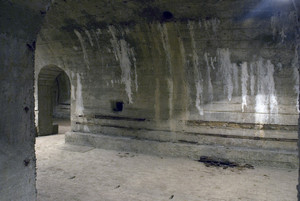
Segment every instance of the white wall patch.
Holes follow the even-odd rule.
[[[90,69],[90,65],[88,56],[87,49],[86,49],[84,41],[80,33],[80,32],[75,29],[74,28],[74,32],[75,34],[78,38],[82,48],[84,61],[86,65],[87,68]]]

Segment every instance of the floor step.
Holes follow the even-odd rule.
[[[65,136],[66,143],[77,145],[87,145],[99,148],[112,150],[125,151],[162,156],[177,157],[183,157],[195,160],[199,160],[201,156],[205,156],[228,159],[228,160],[239,163],[247,163],[253,165],[267,166],[287,168],[298,168],[299,164],[298,159],[298,152],[295,150],[288,150],[290,151],[283,150],[271,149],[251,148],[234,146],[228,147],[217,145],[204,145],[181,142],[166,142],[154,140],[146,140],[127,137],[113,136],[109,136],[101,134],[97,134],[74,132],[68,132]]]

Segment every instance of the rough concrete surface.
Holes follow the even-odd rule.
[[[229,168],[225,169],[213,167],[207,167],[203,164],[192,160],[177,158],[164,158],[153,156],[99,149],[94,149],[89,147],[64,144],[64,134],[57,135],[38,137],[36,143],[37,167],[37,179],[38,201],[45,201],[61,200],[68,201],[115,201],[119,200],[126,201],[161,201],[172,200],[182,201],[186,200],[191,201],[207,200],[216,201],[242,200],[265,201],[291,201],[296,200],[297,193],[296,189],[297,179],[297,170],[269,168],[263,167],[255,167],[255,169],[245,169]]]
[[[0,109],[2,116],[0,120],[0,200],[36,201],[35,182],[35,156],[34,147],[35,137],[33,92],[38,93],[37,79],[43,69],[55,66],[63,70],[70,79],[72,131],[79,133],[109,134],[118,129],[127,137],[134,136],[140,139],[140,129],[148,130],[143,134],[149,139],[155,139],[152,134],[158,132],[171,134],[170,141],[179,139],[185,143],[213,144],[234,147],[241,146],[255,148],[265,147],[282,151],[296,150],[296,130],[285,132],[269,137],[271,129],[262,129],[265,124],[281,128],[299,125],[297,121],[299,114],[299,60],[300,56],[299,33],[299,1],[293,0],[231,0],[217,1],[213,0],[201,1],[166,0],[162,1],[126,0],[103,1],[97,0],[81,1],[51,0],[1,0],[0,5],[0,84],[1,88]],[[140,192],[139,199],[145,200],[174,199],[182,200],[189,195],[193,196],[199,194],[200,198],[192,197],[188,200],[221,200],[220,196],[234,195],[243,200],[251,200],[260,191],[265,197],[256,200],[288,199],[276,195],[283,192],[292,197],[288,190],[294,189],[294,185],[290,188],[283,187],[282,177],[290,182],[293,178],[278,176],[280,182],[271,181],[267,190],[264,181],[258,181],[260,188],[253,190],[247,188],[239,190],[245,184],[225,178],[226,174],[217,174],[215,184],[222,184],[219,189],[209,185],[209,181],[205,180],[205,189],[197,179],[199,174],[187,176],[180,170],[182,178],[173,177],[176,173],[171,162],[155,162],[155,158],[149,157],[140,163],[139,156],[130,158],[126,157],[114,159],[115,152],[101,151],[87,147],[66,146],[62,144],[57,150],[54,143],[49,148],[58,153],[51,153],[48,158],[57,162],[68,159],[68,155],[72,156],[70,168],[67,162],[53,166],[54,162],[45,160],[51,164],[53,174],[61,179],[74,168],[81,168],[77,176],[69,176],[71,182],[83,178],[89,179],[81,189],[74,184],[72,200],[88,200],[84,194],[98,195],[97,201],[110,193],[110,187],[118,183],[114,190],[120,190],[117,200],[134,200],[134,192]],[[236,129],[234,134],[227,140],[228,128],[217,128],[223,133],[208,136],[205,129],[188,123],[201,121],[238,123],[263,127],[246,133]],[[101,185],[95,184],[97,175],[89,180],[92,171],[98,171],[94,166],[100,167],[105,178],[100,177]],[[50,183],[54,177],[46,180],[48,185],[60,188],[62,194],[68,195],[62,190],[69,185],[64,184]],[[120,173],[116,168],[122,166],[136,172],[134,177],[130,171]],[[51,193],[53,200],[64,200],[60,193]],[[223,183],[233,188],[237,185],[237,193],[230,189],[223,189]],[[251,171],[242,181],[254,179],[253,175]],[[113,103],[121,104],[123,109],[116,111]],[[156,173],[157,167],[162,167],[163,176]],[[179,159],[179,167],[176,161],[176,168],[180,168],[183,160]],[[145,172],[144,181],[135,179],[140,177]],[[150,171],[143,170],[140,164],[144,164]],[[109,163],[105,168],[105,158],[110,158]],[[195,184],[191,187],[185,187],[185,183],[192,185],[195,179]],[[166,183],[157,185],[159,178]],[[166,152],[177,153],[175,148]],[[96,161],[86,163],[87,158]],[[79,149],[82,158],[76,155]],[[116,200],[114,196],[106,199]],[[48,126],[52,130],[52,121]],[[186,162],[189,168],[194,166]],[[126,165],[129,160],[136,160]],[[46,110],[53,112],[50,107]],[[108,156],[101,155],[108,152]],[[113,182],[107,184],[103,181]],[[278,183],[277,187],[272,183]]]
[[[40,13],[45,13],[48,9],[50,5],[50,0],[34,0],[32,1],[0,1],[0,64],[0,111],[1,115],[0,122],[0,200],[9,201],[34,201],[36,196],[35,187],[35,158],[34,149],[35,131],[33,118],[34,114],[34,101],[33,97],[34,75],[34,53],[36,41],[36,37],[44,16]]]
[[[297,155],[297,124],[298,114],[297,104],[299,92],[298,60],[299,56],[296,29],[298,12],[292,1],[274,0],[228,0],[220,1],[210,0],[204,1],[194,0],[186,1],[180,0],[146,1],[135,0],[127,1],[120,0],[108,1],[91,0],[87,1],[71,1],[57,0],[49,11],[36,41],[35,78],[35,86],[36,102],[42,102],[39,113],[41,126],[43,109],[52,112],[51,105],[42,100],[43,94],[37,95],[40,90],[37,81],[43,78],[55,81],[55,68],[64,72],[70,81],[70,104],[73,135],[69,135],[67,142],[83,140],[81,133],[96,135],[101,134],[158,141],[181,143],[184,147],[184,143],[214,146],[221,146],[237,149],[252,149],[265,155],[272,151],[281,154],[281,162],[286,163],[284,152],[292,152],[293,164],[298,164]],[[168,148],[165,154],[177,154],[181,151],[175,147],[171,152]],[[271,163],[276,162],[277,158],[267,157]],[[245,158],[246,153],[240,152],[239,158]],[[116,111],[116,104],[123,106]],[[53,127],[48,123],[50,132]],[[50,115],[43,120],[50,120]],[[192,153],[191,149],[187,150],[188,154]],[[209,121],[209,125],[202,124]],[[49,93],[46,97],[54,95]]]
[[[122,151],[134,152],[142,154],[157,155],[155,156],[182,157],[197,160],[202,156],[207,156],[219,159],[226,159],[240,163],[250,163],[256,165],[258,165],[287,168],[298,168],[298,159],[297,152],[293,151],[282,151],[258,149],[247,149],[239,147],[230,147],[193,144],[182,142],[176,143],[151,140],[136,139],[123,137],[114,137],[106,135],[78,133],[69,132],[65,134],[65,142],[69,144],[86,146],[90,146],[102,149]]]

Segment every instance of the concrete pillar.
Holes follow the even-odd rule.
[[[298,20],[296,28],[296,44],[298,56],[298,64],[300,64],[300,14],[300,2],[295,0],[293,0],[293,2],[296,14],[297,14],[297,18]],[[298,125],[298,159],[300,155],[300,114],[299,112]],[[298,196],[298,201],[300,201],[300,158],[299,161],[298,178],[297,193],[298,191],[297,198]],[[299,95],[298,101],[299,103],[299,111],[300,109],[300,93]],[[298,68],[299,78],[300,76],[299,66]],[[299,91],[300,89],[300,82],[299,84]]]
[[[0,119],[0,200],[29,201],[36,201],[36,190],[35,186],[36,174],[36,163],[34,147],[35,141],[34,112],[33,86],[34,84],[34,55],[36,39],[38,33],[43,19],[43,14],[47,12],[49,6],[50,0],[41,1],[39,0],[31,1],[0,1],[0,11],[1,15],[0,20],[0,73],[1,77],[0,82],[0,112],[2,116]]]

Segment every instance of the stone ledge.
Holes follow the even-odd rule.
[[[178,143],[143,140],[125,137],[116,137],[99,134],[72,132],[68,132],[65,136],[65,142],[70,144],[79,145],[87,145],[99,148],[112,150],[125,151],[154,155],[161,156],[189,158],[193,160],[199,160],[200,156],[207,156],[227,159],[239,163],[248,163],[253,165],[278,167],[285,168],[298,168],[298,156],[297,151],[280,151],[264,149],[254,149],[239,147],[233,147],[215,146],[191,144],[182,142]]]
[[[101,125],[83,124],[83,127],[77,127],[73,129],[73,132],[82,132],[86,133],[103,134],[109,136],[122,137],[135,138],[133,139],[156,141],[164,142],[181,143],[183,142],[192,144],[231,147],[240,147],[257,149],[278,150],[286,151],[284,150],[297,151],[297,132],[283,131],[263,132],[258,132],[252,129],[227,129],[204,128],[192,130],[187,128],[183,131],[176,131],[140,128],[112,125]]]

